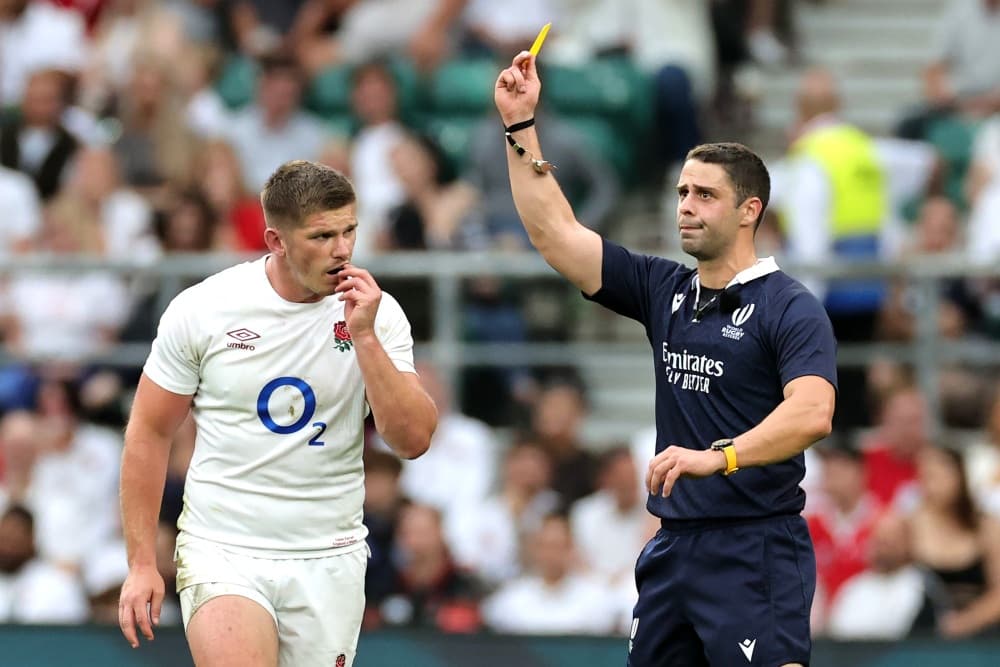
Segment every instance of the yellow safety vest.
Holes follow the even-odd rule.
[[[878,161],[873,140],[861,130],[846,124],[836,124],[808,133],[793,144],[790,153],[793,158],[808,158],[820,165],[828,178],[831,188],[831,234],[834,242],[847,237],[878,235],[886,216],[888,203],[886,177]]]

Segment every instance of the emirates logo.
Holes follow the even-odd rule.
[[[349,330],[345,321],[340,321],[334,324],[334,344],[337,349],[342,352],[350,351],[353,347],[353,342]]]
[[[346,658],[345,654],[341,654],[336,657],[335,663],[335,667],[346,667]]]

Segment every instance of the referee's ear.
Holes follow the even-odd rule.
[[[755,229],[763,211],[763,203],[759,197],[751,196],[742,202],[739,206],[741,212],[740,227],[750,227]]]

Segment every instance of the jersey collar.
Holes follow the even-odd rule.
[[[727,289],[735,285],[744,285],[754,280],[765,276],[771,273],[777,272],[779,268],[773,256],[758,259],[754,265],[737,273],[726,286]],[[700,302],[700,280],[696,271],[691,280],[690,288],[695,291],[695,303]]]

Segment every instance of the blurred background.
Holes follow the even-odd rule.
[[[772,202],[756,243],[824,300],[840,342],[840,388],[835,433],[807,453],[807,513],[816,546],[819,584],[814,607],[815,665],[995,665],[1000,648],[1000,0],[2,0],[0,8],[0,608],[1,665],[189,665],[173,583],[173,541],[195,429],[188,423],[173,447],[160,524],[160,563],[169,594],[156,643],[132,653],[117,633],[117,596],[127,571],[118,515],[117,480],[124,419],[160,314],[174,295],[209,274],[265,252],[258,192],[273,169],[290,158],[322,161],[351,175],[358,193],[360,229],[355,259],[402,303],[413,325],[421,374],[443,416],[428,455],[402,463],[370,432],[366,447],[366,520],[372,551],[358,665],[624,664],[635,591],[631,568],[655,529],[640,482],[654,444],[652,359],[641,327],[586,302],[530,250],[510,198],[503,133],[491,100],[496,73],[550,21],[554,25],[541,55],[540,137],[581,222],[634,249],[685,260],[676,245],[674,186],[686,150],[703,141],[740,140],[764,156],[773,176]]]

